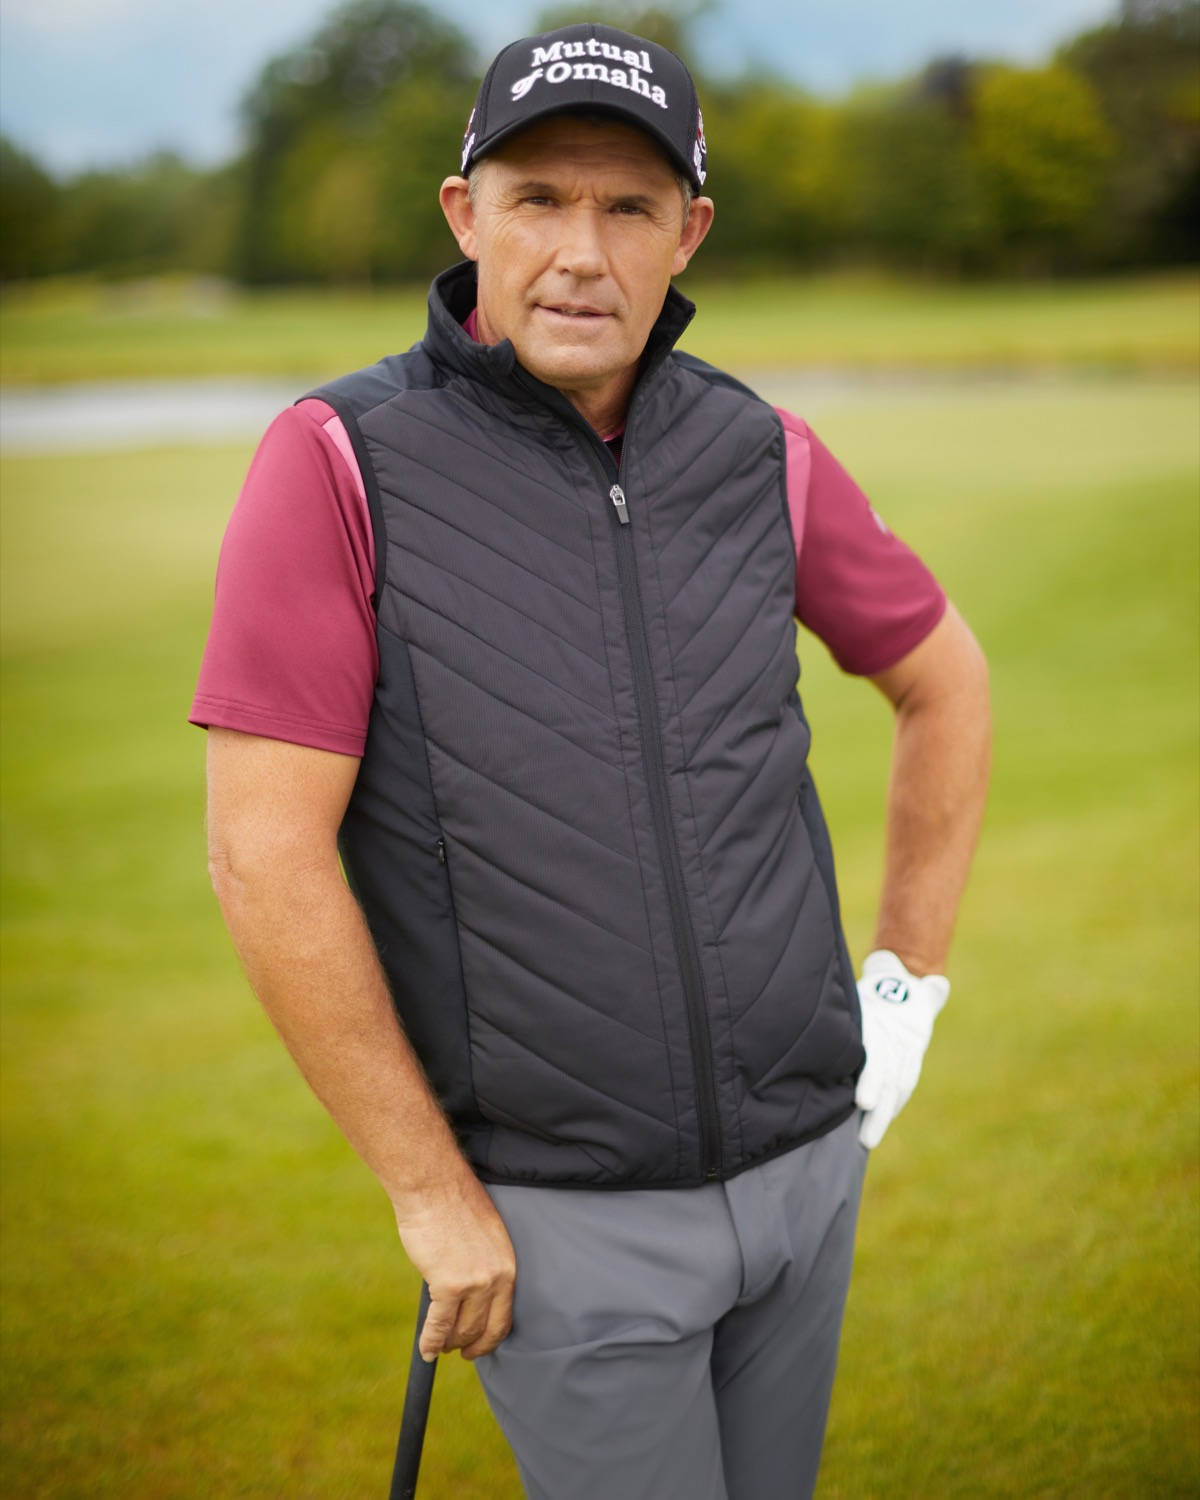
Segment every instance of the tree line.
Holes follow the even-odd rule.
[[[699,78],[710,151],[709,184],[719,210],[704,256],[709,268],[744,272],[799,269],[857,261],[944,275],[1068,274],[1195,261],[1200,220],[1200,0],[1124,0],[1111,20],[1072,39],[1042,66],[1029,67],[957,57],[936,58],[914,76],[823,100],[778,77]],[[87,171],[61,183],[12,142],[0,136],[0,279],[81,272],[128,276],[175,270],[219,274],[249,285],[307,282],[357,284],[428,278],[454,255],[436,200],[436,185],[454,169],[480,66],[469,39],[453,25],[410,0],[349,0],[303,45],[268,61],[242,103],[245,150],[227,165],[204,171],[167,152],[120,171]],[[539,27],[597,15],[693,56],[687,33],[704,1],[679,8],[612,6],[546,11]]]

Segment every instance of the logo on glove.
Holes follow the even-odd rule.
[[[903,980],[895,977],[886,977],[875,982],[875,993],[882,999],[894,1004],[903,1004],[909,997],[909,988]]]

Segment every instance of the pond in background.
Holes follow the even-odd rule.
[[[0,449],[11,454],[124,448],[183,442],[213,444],[256,438],[279,412],[321,381],[315,376],[309,381],[299,378],[220,377],[180,380],[108,381],[37,387],[5,387],[0,393]]]
[[[273,418],[306,390],[320,386],[323,377],[231,377],[89,382],[54,386],[4,387],[0,392],[0,449],[11,455],[144,447],[175,443],[215,444],[256,440]],[[809,419],[827,408],[875,402],[926,402],[1043,388],[1049,390],[1122,378],[1084,371],[983,370],[967,372],[911,370],[868,371],[779,369],[737,372],[742,379],[765,398]]]

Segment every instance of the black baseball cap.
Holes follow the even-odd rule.
[[[706,178],[706,141],[695,85],[685,64],[671,51],[648,40],[596,22],[566,26],[509,44],[495,57],[483,80],[463,140],[461,170],[465,175],[473,163],[534,122],[564,112],[595,112],[612,116],[646,131],[698,192]]]

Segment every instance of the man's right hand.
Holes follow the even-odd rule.
[[[458,1347],[468,1361],[493,1351],[511,1329],[516,1260],[508,1233],[488,1194],[464,1163],[464,1172],[436,1194],[429,1193],[395,1206],[397,1225],[405,1251],[430,1288],[430,1307],[417,1345],[422,1358],[429,1361]]]

